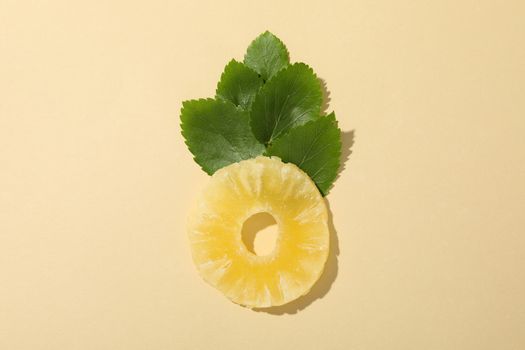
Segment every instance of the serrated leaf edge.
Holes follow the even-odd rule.
[[[250,109],[243,109],[240,105],[236,105],[231,102],[232,101],[223,100],[222,98],[218,97],[218,91],[221,81],[222,83],[223,78],[226,73],[226,69],[230,64],[235,63],[239,64],[243,66],[248,70],[249,70],[255,74],[255,75],[260,77],[260,75],[254,70],[242,62],[238,61],[235,59],[231,59],[225,66],[221,75],[218,82],[217,82],[215,90],[215,99],[227,102],[229,102],[235,106],[237,108],[246,111],[250,112]],[[259,93],[261,89],[264,85],[264,80],[263,83],[259,88],[255,96]]]
[[[292,65],[290,62],[290,56],[288,48],[280,38],[268,30],[266,30],[266,31],[260,34],[254,39],[249,44],[243,57],[243,64],[246,59],[247,53],[248,55],[248,51],[257,40],[264,35],[269,34],[275,38],[281,44],[284,49],[288,63],[285,67],[283,67],[276,72],[275,73],[270,79],[266,80],[264,80],[264,83],[266,83],[282,71]],[[256,72],[259,76],[260,76],[260,74]]]
[[[198,161],[199,157],[196,155],[192,146],[190,146],[187,136],[185,133],[184,125],[184,121],[182,120],[182,116],[185,108],[188,104],[192,103],[207,102],[205,101],[211,102],[215,102],[225,104],[229,104],[238,110],[237,106],[229,101],[225,101],[220,99],[208,98],[200,98],[196,99],[186,100],[182,102],[182,106],[180,110],[180,122],[181,134],[184,138],[184,142],[188,148],[193,157],[193,159],[204,172],[211,176],[215,173],[204,166]]]
[[[328,118],[332,119],[331,121],[339,132],[338,137],[336,141],[338,147],[337,150],[337,167],[334,178],[330,180],[330,186],[324,191],[321,189],[315,179],[300,167],[300,165],[293,162],[281,160],[286,163],[292,163],[305,172],[316,185],[323,197],[327,196],[330,191],[334,185],[335,180],[337,179],[337,175],[341,167],[342,142],[341,137],[341,130],[338,125],[338,121],[337,120],[334,111],[325,116],[320,116],[318,119],[312,120],[302,125],[294,127],[284,134],[286,135],[294,131],[295,133],[298,129],[305,128],[309,125],[319,122],[323,120],[323,118]],[[269,145],[263,155],[269,157],[276,157],[276,155],[269,155],[268,152],[272,145]],[[285,135],[281,135],[278,139],[279,139]],[[325,183],[325,181],[321,183]]]

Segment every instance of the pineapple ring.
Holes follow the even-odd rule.
[[[189,236],[193,260],[203,279],[223,293],[234,302],[251,308],[255,307],[259,308],[283,305],[307,293],[322,274],[328,256],[329,246],[329,236],[327,208],[319,191],[309,176],[293,164],[283,162],[277,157],[270,158],[262,156],[229,165],[216,172],[203,192],[189,220]],[[259,256],[249,251],[242,241],[241,232],[243,224],[250,216],[262,212],[268,212],[274,217],[278,225],[279,232],[273,252],[267,255]]]

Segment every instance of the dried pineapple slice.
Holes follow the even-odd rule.
[[[277,157],[270,158],[261,156],[229,165],[217,171],[212,177],[197,203],[189,220],[189,236],[193,259],[203,279],[223,293],[234,302],[249,307],[261,308],[282,305],[294,300],[307,293],[322,274],[329,250],[329,236],[327,208],[319,191],[309,176],[293,164],[283,162]],[[251,216],[261,212],[268,212],[274,217],[278,225],[279,232],[273,252],[267,255],[259,256],[249,251],[242,241],[241,232],[244,222]]]

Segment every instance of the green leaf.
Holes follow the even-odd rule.
[[[336,177],[340,165],[341,147],[341,133],[336,121],[334,112],[329,115],[318,119],[293,129],[287,134],[274,142],[267,150],[266,155],[280,157],[283,161],[294,163],[304,171],[312,178],[323,195],[326,195]]]
[[[204,171],[211,175],[217,170],[229,164],[261,155],[264,151],[264,146],[255,139],[250,129],[248,112],[239,109],[229,102],[211,99],[200,99],[196,100],[185,101],[181,110],[181,130],[189,149],[194,156],[194,160],[201,166]]]
[[[273,78],[264,85],[256,97],[251,110],[251,124],[254,135],[261,143],[270,144],[276,139],[287,132],[292,128],[303,124],[319,117],[322,100],[322,93],[320,81],[310,67],[302,63],[296,63],[281,71]]]
[[[266,31],[255,39],[249,46],[244,58],[244,63],[249,67],[261,75],[261,76],[266,82],[279,71],[289,65],[289,54],[283,42],[274,35],[268,31]]]
[[[219,82],[217,86],[216,95],[217,98],[232,102],[234,104],[244,109],[249,109],[258,91],[263,84],[263,80],[259,77],[257,73],[243,64],[232,59],[226,66]]]

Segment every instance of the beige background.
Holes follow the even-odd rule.
[[[0,349],[525,349],[525,2],[521,1],[310,1],[302,2],[258,1],[28,1],[0,0]],[[208,179],[193,162],[180,137],[178,114],[183,99],[211,96],[224,65],[233,57],[240,59],[250,41],[266,28],[278,34],[288,46],[293,61],[309,62],[327,84],[331,100],[345,134],[346,155],[354,133],[352,153],[328,200],[338,241],[325,276],[306,299],[271,314],[251,311],[234,305],[202,281],[193,268],[185,234],[187,208]]]

